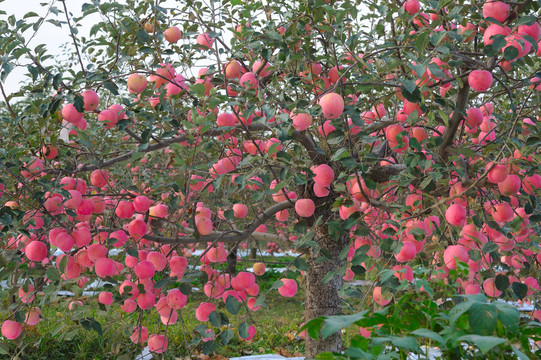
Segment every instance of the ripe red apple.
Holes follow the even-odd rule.
[[[162,335],[158,335],[154,334],[155,335],[150,335],[148,339],[148,347],[151,352],[154,352],[160,354],[166,351],[166,350],[168,346],[168,340],[166,336]]]
[[[246,205],[242,204],[234,204],[233,206],[234,216],[240,219],[245,218],[248,212],[248,208]]]
[[[303,131],[309,128],[309,127],[312,123],[313,119],[311,115],[307,113],[296,113],[294,109],[290,114],[290,118],[293,120],[292,124],[294,128],[298,131]]]
[[[181,38],[182,34],[179,28],[175,26],[169,28],[164,31],[164,38],[170,43],[174,43],[178,42]]]
[[[321,186],[326,187],[330,185],[333,182],[334,178],[334,172],[330,166],[326,164],[321,164],[311,169],[314,174],[315,174],[314,178],[314,182]]]
[[[341,95],[334,93],[328,93],[319,99],[319,104],[321,107],[323,115],[327,119],[334,119],[339,117],[343,113],[344,109],[344,101]]]
[[[188,297],[182,293],[179,289],[171,289],[167,295],[167,305],[173,309],[180,310],[186,305]]]
[[[107,185],[109,178],[109,174],[105,170],[97,169],[99,170],[95,170],[91,173],[90,180],[93,186],[100,188],[101,188]]]
[[[492,168],[493,163],[491,162],[490,161],[487,165],[487,169],[491,167],[492,167],[491,169],[488,174],[487,177],[488,181],[495,184],[499,183],[503,181],[507,178],[508,174],[508,169],[507,165],[502,164],[498,164],[494,166]]]
[[[241,64],[236,60],[231,60],[225,67],[225,76],[227,79],[231,79],[239,77],[241,73]]]
[[[35,240],[37,241],[32,241],[26,245],[25,250],[25,254],[28,259],[32,261],[40,262],[46,258],[47,256],[47,248],[46,246],[43,242]]]
[[[385,306],[391,302],[392,300],[392,294],[389,293],[383,294],[382,289],[381,287],[377,286],[373,288],[373,298],[375,302],[381,306]]]
[[[78,112],[73,104],[69,103],[63,107],[62,111],[62,115],[63,119],[73,124],[80,122],[83,118],[83,113]]]
[[[198,307],[195,314],[198,321],[204,322],[208,321],[208,320],[210,313],[216,310],[216,306],[212,303],[202,302]]]
[[[456,269],[456,261],[457,259],[463,262],[467,263],[469,259],[468,249],[461,245],[451,245],[446,248],[443,255],[445,265],[450,269]]]
[[[212,46],[214,42],[214,40],[209,37],[208,33],[206,33],[198,35],[196,41],[199,46],[203,48],[210,49]]]
[[[477,30],[476,26],[468,22],[466,25],[466,26],[459,25],[459,34],[464,36],[463,33],[467,31],[473,31],[473,34],[464,38],[464,42],[470,42],[474,39],[476,30]]]
[[[283,284],[284,285],[279,288],[278,289],[279,294],[284,297],[293,297],[296,295],[298,288],[297,282],[293,279],[289,279],[285,278],[287,279],[281,279],[281,280]]]
[[[509,15],[510,11],[510,6],[504,2],[491,0],[486,0],[485,4],[483,5],[482,12],[484,18],[486,19],[490,17],[495,19],[502,23],[506,20]]]
[[[456,203],[449,206],[449,207],[446,211],[445,216],[446,220],[452,225],[457,226],[462,226],[465,224],[466,218],[466,214],[467,216],[466,209],[461,205]]]
[[[248,72],[241,76],[240,81],[241,86],[245,88],[252,89],[256,89],[258,86],[258,81],[254,73],[252,72]]]
[[[19,323],[15,321],[9,320],[5,320],[2,324],[1,331],[2,335],[6,338],[10,340],[13,340],[17,338],[21,333],[22,329],[22,325]]]
[[[420,4],[418,0],[406,0],[403,6],[405,10],[408,14],[413,16],[414,15],[420,10]]]
[[[315,210],[315,205],[312,199],[300,199],[296,201],[295,206],[295,210],[298,215],[302,217],[308,217],[312,216]]]
[[[148,279],[153,277],[156,271],[154,266],[153,263],[147,260],[144,260],[135,265],[134,269],[136,276],[140,279]]]
[[[471,88],[476,91],[480,92],[484,92],[488,90],[492,84],[493,79],[492,75],[489,71],[483,70],[474,70],[469,74],[468,78],[468,82]]]
[[[253,266],[253,270],[255,275],[261,276],[265,273],[266,269],[266,267],[264,263],[260,262],[256,262]]]
[[[146,88],[148,83],[147,79],[142,75],[138,74],[131,74],[128,78],[127,83],[129,90],[135,93],[139,93],[143,92]]]
[[[84,107],[85,111],[92,111],[96,110],[99,104],[99,97],[97,93],[93,90],[88,89],[90,90],[85,90],[81,95],[83,96],[84,102]]]
[[[532,37],[536,42],[540,40],[541,36],[541,27],[539,23],[535,22],[531,25],[519,25],[518,27],[517,34],[520,35],[528,35]]]

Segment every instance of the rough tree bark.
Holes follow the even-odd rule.
[[[345,260],[339,260],[339,255],[342,250],[347,244],[348,240],[346,236],[342,236],[339,240],[332,239],[329,235],[328,229],[326,225],[321,225],[314,229],[315,234],[319,247],[327,250],[330,254],[331,258],[323,262],[316,260],[324,255],[314,249],[310,250],[308,261],[309,270],[306,277],[306,286],[305,319],[307,321],[320,316],[336,315],[341,313],[341,300],[338,293],[343,281],[341,276],[336,275],[328,282],[323,284],[322,280],[328,273],[336,270],[345,265]],[[306,358],[313,358],[319,353],[326,351],[330,351],[337,352],[342,350],[342,340],[341,333],[339,332],[327,338],[315,340],[306,335],[305,354]]]

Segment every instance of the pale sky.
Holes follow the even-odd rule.
[[[38,45],[45,44],[49,54],[61,55],[62,50],[61,45],[65,43],[72,43],[68,27],[66,25],[61,28],[49,23],[44,22],[32,39],[34,32],[31,28],[24,33],[25,40],[30,41],[27,46],[32,50]],[[24,15],[30,12],[35,12],[41,17],[47,13],[50,1],[36,0],[4,0],[0,5],[0,10],[6,11],[7,15],[0,15],[0,19],[7,19],[8,16],[14,15],[17,21],[22,19]],[[18,90],[20,82],[25,79],[24,75],[27,71],[26,68],[15,68],[8,76],[4,85],[7,93],[10,94]],[[75,16],[81,16],[81,6],[89,0],[67,0],[66,5],[69,11]],[[83,24],[84,26],[79,29],[79,35],[87,33],[92,25],[92,17],[88,17]],[[58,17],[53,14],[49,14],[49,19],[65,20],[65,16],[62,12]],[[63,6],[61,1],[54,1],[55,5],[58,9],[63,11]],[[35,22],[40,17],[32,17],[24,20],[28,22]],[[52,60],[44,62],[44,65],[50,65]]]

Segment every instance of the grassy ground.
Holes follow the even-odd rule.
[[[0,343],[2,349],[9,350],[9,355],[0,355],[0,359],[134,359],[136,354],[141,352],[142,346],[133,345],[129,339],[133,326],[138,320],[138,314],[125,315],[116,304],[100,309],[95,298],[86,300],[83,309],[70,312],[67,308],[67,303],[63,301],[42,308],[44,319],[36,326],[26,328],[24,343],[19,339],[13,342]],[[280,353],[285,356],[299,356],[303,351],[304,341],[294,335],[303,319],[304,312],[302,288],[299,288],[299,294],[293,298],[282,298],[276,290],[270,290],[266,298],[267,307],[252,314],[250,322],[254,322],[257,330],[254,339],[250,341],[242,341],[236,334],[227,346],[220,345],[213,354],[210,359],[220,359],[243,355],[271,353]],[[186,346],[192,337],[194,327],[201,323],[195,318],[195,310],[200,301],[209,301],[202,292],[195,292],[190,295],[188,304],[181,312],[185,327],[180,320],[167,328],[169,348],[163,359],[208,359],[201,354],[203,343],[195,346]],[[149,330],[149,334],[165,330],[154,310],[142,315],[142,322]],[[281,274],[269,270],[258,282],[262,292],[266,291]],[[217,310],[226,313],[230,321],[234,325],[244,321],[246,317],[244,309],[237,315],[228,314],[224,304],[220,302]],[[94,318],[100,325],[102,334],[100,336],[97,323],[85,319]]]

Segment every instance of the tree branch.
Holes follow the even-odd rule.
[[[196,237],[189,236],[179,236],[175,238],[151,235],[149,234],[143,236],[146,240],[170,244],[188,244],[206,242],[212,242],[217,241],[227,243],[234,243],[243,241],[247,239],[251,236],[257,241],[267,242],[272,241],[284,246],[288,246],[288,240],[278,235],[268,233],[254,232],[258,227],[271,219],[274,215],[280,211],[293,207],[292,202],[285,201],[274,205],[258,215],[250,225],[243,231],[232,230],[224,231],[213,231],[208,235]],[[191,235],[195,233],[195,230],[191,228],[184,228],[183,231]]]
[[[470,88],[468,83],[464,82],[462,87],[458,88],[457,98],[456,102],[456,106],[451,117],[449,121],[449,125],[446,129],[443,135],[443,141],[438,150],[439,154],[443,161],[447,161],[449,147],[451,146],[461,121],[462,121],[468,99],[469,91]]]
[[[86,73],[82,59],[80,53],[77,43],[77,41],[73,32],[71,25],[65,0],[60,0],[63,4],[64,10],[71,36],[73,40],[76,51],[78,58],[82,71],[86,78]]]

